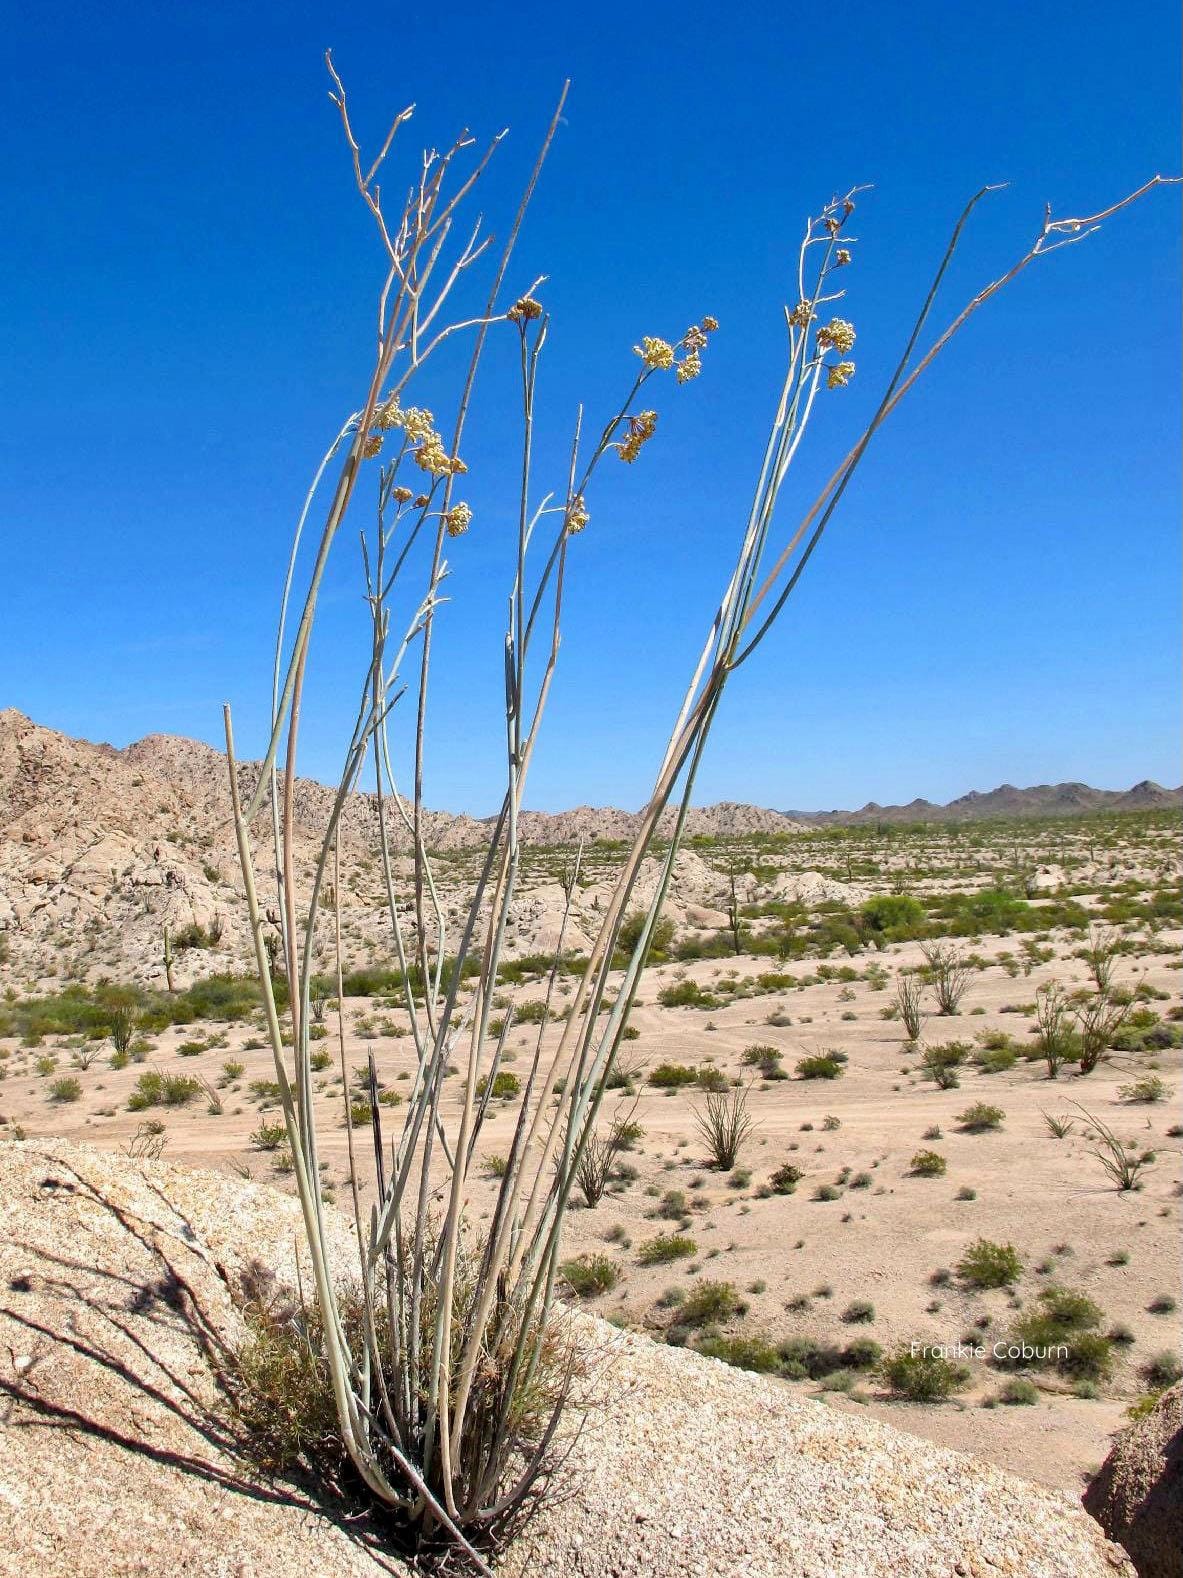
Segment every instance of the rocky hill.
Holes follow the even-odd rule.
[[[0,713],[0,966],[23,983],[67,976],[91,980],[105,976],[163,985],[165,929],[173,942],[177,983],[247,963],[249,946],[223,754],[200,742],[158,733],[122,749],[68,738],[10,709]],[[566,935],[567,948],[584,948],[608,896],[614,845],[632,841],[638,816],[622,810],[582,807],[558,814],[527,812],[520,818],[523,843],[537,851],[556,850],[554,860],[537,862],[516,899],[508,943],[511,951],[544,952],[556,944],[564,901],[559,879],[567,850],[580,842],[595,845]],[[904,807],[866,806],[860,812],[784,813],[729,801],[691,810],[686,827],[690,838],[790,834],[827,822],[871,823],[1149,807],[1183,804],[1183,793],[1143,783],[1121,796],[1075,784],[969,795],[940,808],[921,800]],[[347,872],[341,897],[347,958],[352,963],[391,955],[374,798],[361,792],[351,797],[341,825]],[[429,811],[425,818],[427,845],[443,857],[441,882],[448,926],[460,919],[475,854],[490,838],[490,820]],[[678,863],[668,909],[677,921],[708,929],[726,924],[727,882],[719,870],[688,849]],[[329,787],[301,778],[294,793],[299,877],[309,878],[334,798]],[[792,876],[793,888],[762,893],[765,898],[864,897],[806,871]],[[275,904],[266,814],[256,824],[257,863],[264,904]],[[393,819],[396,888],[404,898],[410,870],[406,836]],[[241,792],[250,795],[258,766],[241,764]],[[652,886],[655,870],[644,870],[639,895]]]
[[[291,1287],[300,1226],[295,1202],[260,1184],[47,1140],[0,1144],[0,1575],[8,1578],[106,1578],[112,1574],[269,1578],[300,1571],[326,1578],[410,1577],[406,1565],[382,1549],[364,1520],[345,1521],[300,1483],[260,1479],[251,1469],[227,1391],[227,1358],[246,1336],[237,1300],[247,1270],[260,1261]],[[988,1465],[796,1395],[784,1384],[576,1316],[597,1397],[567,1461],[563,1494],[496,1563],[503,1578],[564,1572],[588,1578],[897,1578],[904,1574],[999,1578],[1133,1578],[1133,1569],[1077,1502]],[[343,1216],[336,1237],[342,1270],[353,1255]]]

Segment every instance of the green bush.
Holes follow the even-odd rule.
[[[1022,1272],[1022,1260],[1011,1243],[1000,1244],[979,1237],[966,1250],[956,1267],[959,1277],[969,1286],[982,1289],[992,1289],[1011,1285],[1018,1280]]]
[[[914,1176],[929,1177],[943,1176],[947,1170],[947,1162],[944,1157],[932,1150],[922,1150],[913,1155],[910,1162],[910,1171]]]
[[[769,1181],[770,1187],[775,1194],[785,1195],[792,1194],[801,1180],[805,1176],[803,1170],[791,1163],[786,1162],[776,1169],[772,1174]]]
[[[494,1076],[490,1093],[491,1099],[498,1100],[509,1100],[520,1094],[521,1086],[518,1076],[508,1071],[500,1071]],[[483,1097],[489,1088],[488,1075],[479,1077],[475,1092],[478,1099]]]
[[[680,1305],[679,1320],[681,1324],[691,1327],[710,1325],[729,1320],[741,1313],[745,1307],[734,1286],[729,1282],[704,1280],[696,1285]]]
[[[669,985],[661,989],[658,995],[659,1002],[666,1007],[692,1007],[710,1009],[720,1006],[718,997],[703,991],[694,980],[687,979]]]
[[[928,1347],[915,1352],[905,1345],[881,1364],[881,1374],[892,1392],[911,1401],[922,1402],[942,1401],[969,1382],[969,1371],[965,1366],[952,1363]]]
[[[600,1254],[583,1254],[560,1265],[560,1275],[576,1295],[584,1298],[597,1296],[615,1287],[620,1277],[620,1267],[607,1256]]]
[[[50,1099],[56,1103],[72,1103],[80,1099],[82,1094],[82,1083],[74,1076],[60,1076],[52,1081],[50,1088]]]
[[[1027,1378],[1016,1377],[1006,1382],[998,1394],[998,1401],[1007,1405],[1035,1405],[1039,1399],[1039,1389]]]
[[[696,1241],[688,1236],[676,1234],[662,1234],[641,1245],[638,1251],[639,1262],[643,1265],[665,1264],[679,1259],[692,1257],[697,1251]]]
[[[957,1116],[957,1121],[966,1132],[977,1133],[1000,1128],[1005,1117],[1004,1109],[978,1101]]]
[[[741,1335],[729,1336],[719,1335],[703,1338],[698,1345],[698,1350],[704,1355],[718,1359],[731,1366],[759,1373],[775,1373],[780,1367],[780,1357],[777,1349],[765,1337],[754,1335]]]
[[[201,1082],[194,1077],[176,1074],[164,1074],[158,1071],[148,1071],[141,1075],[128,1101],[128,1108],[133,1111],[140,1111],[156,1105],[177,1106],[186,1104],[195,1098],[202,1089]]]
[[[924,909],[918,900],[907,895],[887,895],[869,899],[861,906],[861,912],[872,931],[882,934],[897,931],[908,931],[924,920]]]
[[[687,1066],[669,1063],[661,1063],[651,1070],[647,1077],[650,1084],[658,1088],[673,1089],[698,1083],[699,1077],[698,1070]]]
[[[830,1055],[815,1055],[803,1058],[796,1063],[796,1071],[799,1077],[805,1080],[818,1079],[834,1080],[843,1074],[842,1062]]]

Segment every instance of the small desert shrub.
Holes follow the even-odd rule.
[[[874,1305],[868,1301],[862,1300],[855,1300],[842,1312],[841,1320],[848,1324],[870,1323],[874,1321],[875,1315]]]
[[[695,1068],[669,1063],[662,1063],[653,1068],[648,1075],[648,1082],[657,1088],[674,1089],[698,1083],[698,1072]]]
[[[928,1348],[914,1352],[908,1347],[902,1347],[881,1365],[881,1374],[892,1392],[910,1401],[921,1402],[942,1401],[969,1382],[969,1370],[964,1366],[953,1363]]]
[[[501,1070],[494,1075],[490,1095],[492,1100],[511,1100],[520,1093],[521,1085],[518,1076],[512,1072]],[[483,1075],[477,1082],[475,1093],[481,1099],[489,1088],[488,1077]]]
[[[287,1142],[287,1128],[285,1123],[269,1123],[262,1119],[250,1137],[250,1144],[255,1149],[265,1151],[274,1151]]]
[[[80,1099],[82,1094],[82,1083],[74,1076],[60,1076],[52,1081],[50,1088],[50,1099],[56,1103],[72,1103]]]
[[[1141,1367],[1139,1372],[1148,1387],[1156,1391],[1161,1391],[1176,1384],[1183,1376],[1183,1363],[1175,1352],[1168,1349],[1151,1356]]]
[[[784,1163],[772,1173],[769,1182],[770,1187],[773,1193],[784,1195],[793,1193],[804,1175],[803,1170],[791,1163]]]
[[[964,1130],[971,1133],[977,1133],[1000,1128],[1005,1116],[1003,1109],[986,1103],[977,1102],[958,1115],[957,1120]]]
[[[245,1071],[245,1065],[239,1060],[225,1060],[222,1066],[222,1078],[225,1083],[232,1083],[240,1078]]]
[[[1039,1392],[1035,1384],[1026,1378],[1016,1377],[1007,1381],[998,1393],[998,1401],[1007,1405],[1036,1405],[1039,1399]]]
[[[1165,1294],[1157,1296],[1146,1305],[1147,1312],[1156,1315],[1165,1315],[1174,1313],[1178,1307],[1176,1299],[1170,1295]]]
[[[585,1254],[564,1262],[559,1267],[562,1278],[577,1296],[586,1298],[597,1296],[615,1287],[620,1278],[620,1270],[617,1264],[607,1256],[599,1254]]]
[[[929,1177],[943,1176],[947,1170],[947,1160],[934,1150],[923,1150],[914,1154],[910,1163],[910,1171],[914,1176]]]
[[[841,1198],[842,1190],[834,1184],[824,1183],[817,1186],[812,1197],[815,1202],[832,1202]]]
[[[133,1111],[139,1111],[157,1105],[175,1106],[187,1104],[201,1092],[202,1086],[198,1079],[191,1076],[150,1071],[141,1075],[128,1101],[128,1108]]]
[[[1119,1094],[1122,1100],[1131,1103],[1157,1103],[1165,1100],[1170,1092],[1163,1079],[1156,1075],[1149,1075],[1119,1087]]]
[[[819,1079],[832,1080],[842,1076],[843,1070],[841,1062],[831,1055],[822,1055],[806,1056],[797,1062],[796,1071],[799,1077],[805,1080]]]
[[[666,1264],[683,1258],[688,1258],[697,1253],[697,1245],[694,1239],[688,1236],[676,1234],[661,1234],[641,1245],[638,1251],[638,1259],[642,1265]]]
[[[755,1044],[747,1047],[742,1054],[742,1061],[745,1065],[757,1067],[763,1079],[770,1081],[778,1081],[788,1077],[782,1066],[782,1053],[777,1048],[762,1044]]]
[[[958,1276],[969,1286],[982,1289],[998,1288],[1011,1285],[1018,1280],[1022,1272],[1022,1260],[1011,1243],[1002,1244],[979,1238],[967,1248],[957,1266]]]
[[[996,1353],[997,1362],[1027,1366],[1053,1367],[1070,1380],[1097,1382],[1106,1378],[1112,1369],[1112,1341],[1097,1330],[1103,1318],[1100,1308],[1087,1296],[1075,1290],[1049,1286],[1040,1293],[1038,1307],[1023,1314],[1012,1327],[1007,1345]]]
[[[920,1037],[922,1022],[921,1005],[924,987],[921,978],[914,974],[903,974],[897,978],[895,1006],[902,1021],[910,1042],[916,1042]]]
[[[743,1302],[732,1283],[706,1280],[698,1283],[681,1304],[679,1314],[679,1323],[691,1327],[711,1325],[727,1321],[742,1313],[744,1308]]]
[[[705,1355],[718,1359],[731,1366],[759,1373],[775,1373],[780,1367],[779,1351],[765,1337],[754,1335],[719,1336],[704,1337],[698,1345],[699,1351]]]
[[[658,993],[659,1002],[665,1007],[694,1007],[706,1009],[713,1009],[719,1006],[719,999],[712,994],[705,992],[693,980],[688,979],[668,985]]]

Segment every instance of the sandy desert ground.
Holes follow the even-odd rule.
[[[608,1286],[585,1295],[587,1306],[658,1341],[689,1343],[745,1364],[797,1370],[784,1384],[1077,1493],[1136,1400],[1162,1379],[1160,1355],[1179,1352],[1180,1076],[1183,1038],[1176,812],[911,829],[832,829],[696,840],[674,886],[672,956],[647,968],[605,1124],[623,1116],[639,1127],[597,1205],[572,1211],[566,1241],[574,1279],[590,1264]],[[62,979],[10,969],[0,1031],[0,1134],[80,1139],[107,1149],[162,1148],[166,1158],[288,1183],[271,1060],[256,1014],[139,1029],[122,1057],[104,1032],[55,1033],[50,1010]],[[1086,1076],[1068,1065],[1052,1080],[1037,1053],[1037,992],[1055,982],[1069,995],[1093,989],[1086,947],[1102,935],[1112,947],[1110,995],[1125,1011],[1098,1067]],[[1095,1373],[1062,1374],[1054,1365],[1001,1368],[989,1355],[1051,1287],[1083,1292],[1098,1306],[1094,1334],[1107,1336]],[[344,1001],[346,1071],[352,1087],[374,1053],[389,1124],[415,1062],[405,1014],[389,986]],[[888,1354],[911,1342],[984,1347],[949,1400],[921,1405],[896,1398],[867,1363],[869,1341]],[[328,1003],[318,1051],[325,1187],[345,1210],[351,1195],[335,1006]],[[963,959],[968,982],[955,1014],[941,1015],[927,983],[919,1043],[911,1043],[895,1008],[898,980],[925,970],[924,944],[937,939]],[[747,1089],[753,1128],[729,1174],[712,1167],[697,1125],[710,1086]],[[976,1288],[958,1267],[978,1239],[1015,1249],[1020,1269],[1007,1286]],[[1144,1163],[1137,1189],[1116,1189],[1094,1153],[1098,1119]],[[526,881],[544,943],[555,877],[570,849],[533,850]],[[486,1131],[487,1176],[470,1203],[475,1219],[486,1209],[517,1110],[511,1093]],[[865,923],[873,899],[914,898],[928,934],[897,939]],[[539,1033],[549,1046],[555,1028],[522,1021],[510,1033],[505,1072],[528,1068]],[[156,1073],[194,1081],[180,1103],[129,1107]],[[544,996],[543,967],[529,958],[501,994],[519,1008]],[[742,952],[735,955],[721,895],[739,871]],[[926,1072],[933,1048],[958,1047],[948,1089]],[[448,882],[461,893],[476,855],[462,849],[449,858]],[[659,1237],[684,1239],[679,1257],[647,1264]],[[614,848],[593,847],[589,884],[612,869]],[[371,1190],[368,1135],[357,1172],[362,1201]],[[997,1110],[981,1128],[961,1117],[979,1104]],[[925,1177],[914,1161],[932,1151],[946,1164]],[[833,1053],[828,1078],[798,1064]],[[775,1186],[786,1163],[801,1173],[789,1193]],[[210,969],[209,953],[185,965],[191,979]],[[1059,1138],[1047,1117],[1073,1120]],[[557,1011],[572,986],[559,976]]]

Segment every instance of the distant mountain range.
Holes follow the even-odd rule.
[[[783,814],[792,821],[813,825],[851,825],[984,820],[994,818],[1051,817],[1102,811],[1164,810],[1183,807],[1183,787],[1167,788],[1145,779],[1126,791],[1096,789],[1080,782],[1037,785],[1022,789],[1006,783],[986,792],[972,791],[943,805],[919,798],[904,805],[881,805],[870,801],[859,810],[815,812],[788,811]]]

